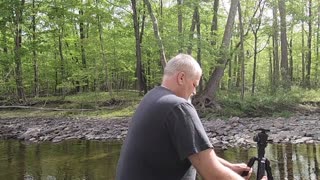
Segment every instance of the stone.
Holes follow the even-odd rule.
[[[258,133],[257,129],[262,127],[270,129],[269,136],[269,140],[274,141],[271,143],[320,143],[320,118],[319,114],[309,114],[308,116],[298,115],[288,118],[274,118],[270,117],[250,118],[246,118],[232,117],[227,120],[215,119],[207,120],[203,120],[203,125],[212,144],[216,147],[228,148],[231,147],[240,147],[247,148],[256,146],[256,142],[253,141],[253,137]],[[45,141],[59,142],[65,140],[71,139],[96,140],[122,140],[126,137],[128,130],[128,125],[130,121],[130,117],[124,119],[96,120],[92,118],[38,118],[8,119],[0,118],[0,138],[13,139],[19,139],[32,142]]]

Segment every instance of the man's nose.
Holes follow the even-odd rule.
[[[196,89],[195,87],[193,93],[192,91],[192,96],[196,95]]]

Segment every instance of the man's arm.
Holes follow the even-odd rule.
[[[221,159],[215,154],[214,150],[210,148],[211,149],[208,149],[192,155],[188,157],[192,164],[197,170],[200,175],[205,179],[208,180],[212,179],[227,180],[243,180],[244,178],[226,166],[221,163],[219,159]],[[249,171],[250,169],[251,168],[246,169]]]
[[[234,164],[227,161],[226,160],[219,157],[218,158],[219,162],[225,166],[229,168],[239,174],[240,174],[245,171],[248,171],[248,166],[244,163],[238,163]]]

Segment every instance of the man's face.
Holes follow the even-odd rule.
[[[192,96],[196,94],[196,88],[199,84],[200,78],[201,78],[201,74],[199,72],[197,75],[193,76],[188,75],[183,72],[181,72],[185,74],[184,75],[180,77],[181,82],[180,85],[180,90],[178,96],[179,96],[187,100],[191,99]]]

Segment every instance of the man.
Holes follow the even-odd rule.
[[[196,176],[196,170],[204,179],[231,180],[245,179],[238,174],[251,169],[244,164],[233,164],[217,157],[194,107],[190,102],[191,96],[196,94],[196,88],[199,83],[202,71],[197,61],[190,56],[185,54],[179,54],[168,62],[164,70],[164,74],[161,86],[155,88],[146,94],[140,103],[130,123],[127,137],[122,147],[116,175],[116,180],[179,180],[181,179],[194,180]]]

